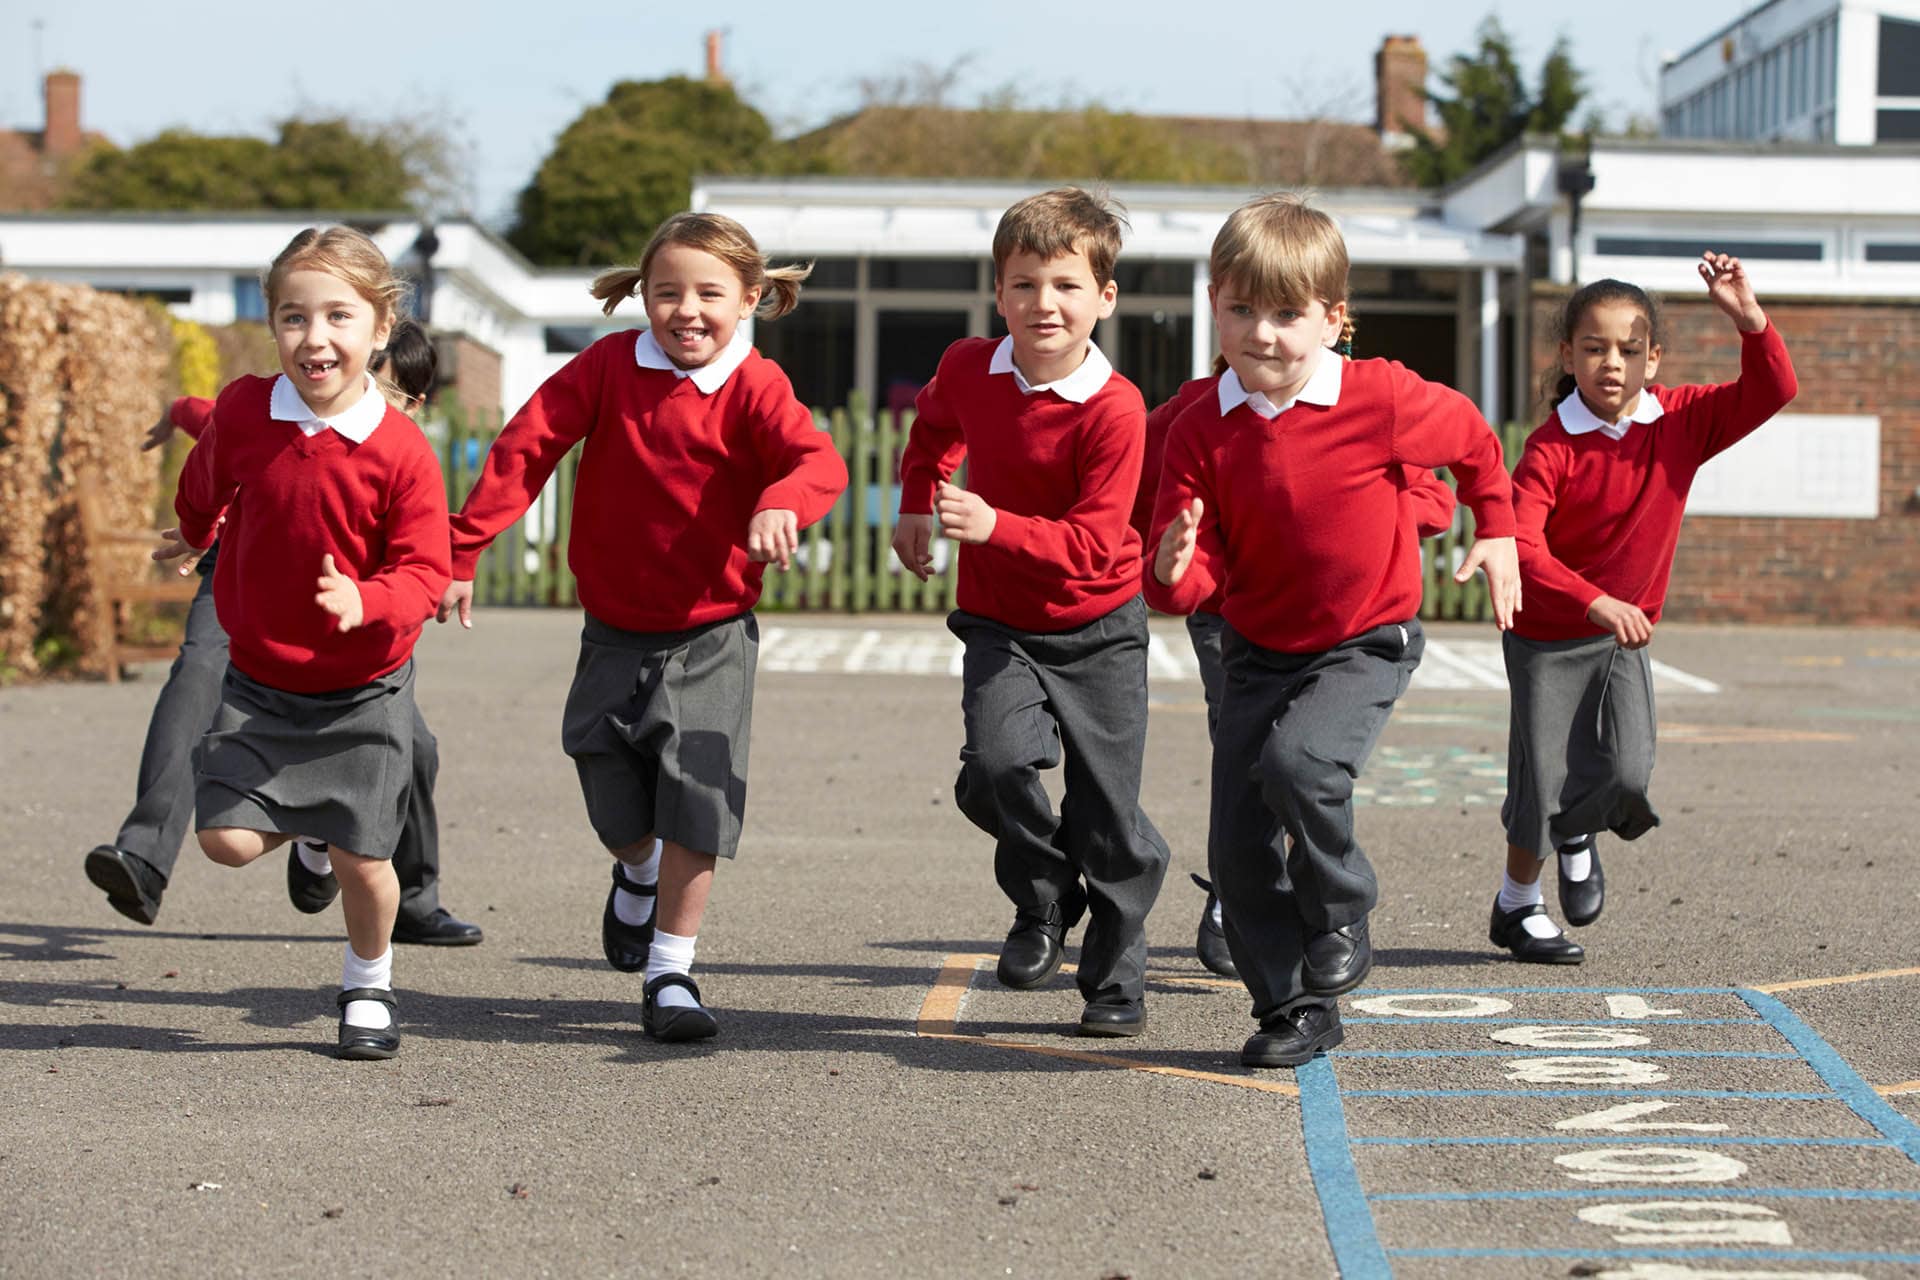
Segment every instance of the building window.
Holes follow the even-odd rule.
[[[1876,141],[1883,142],[1901,141],[1905,142],[1920,141],[1920,110],[1911,109],[1883,110],[1876,112]]]
[[[642,327],[615,322],[607,324],[559,325],[545,326],[543,332],[545,351],[549,354],[578,354],[599,339],[609,334],[636,327]]]
[[[785,370],[801,403],[817,408],[830,409],[846,405],[855,383],[855,357],[856,305],[853,301],[814,300],[775,321],[762,321],[755,326],[755,347]]]
[[[1697,239],[1599,236],[1595,241],[1595,253],[1601,256],[1666,258],[1694,258],[1710,248],[1737,257],[1757,260],[1818,261],[1824,259],[1824,246],[1821,242],[1727,241],[1717,236],[1703,236]]]
[[[857,261],[853,259],[822,258],[814,260],[812,273],[804,283],[807,289],[821,289],[852,290],[857,287]]]
[[[1920,264],[1920,242],[1912,243],[1870,243],[1865,246],[1865,257],[1867,262]]]
[[[973,259],[889,259],[875,258],[869,262],[869,282],[874,289],[961,292],[975,293],[980,289],[980,263]]]
[[[94,285],[99,292],[116,294],[130,298],[149,300],[168,306],[184,306],[192,303],[194,295],[192,288],[179,288],[135,286]]]
[[[1884,97],[1920,97],[1920,23],[1882,16],[1879,24],[1878,95]]]
[[[1833,106],[1835,100],[1836,19],[1829,18],[1821,23],[1816,30],[1815,58],[1815,104],[1823,109]]]
[[[1795,37],[1790,44],[1789,63],[1789,119],[1798,120],[1806,112],[1807,42],[1804,34]]]
[[[267,319],[268,311],[260,279],[253,275],[235,275],[232,280],[235,321],[263,321]]]
[[[1191,296],[1195,270],[1191,262],[1146,261],[1122,262],[1115,267],[1115,281],[1122,296],[1148,295],[1186,298]]]

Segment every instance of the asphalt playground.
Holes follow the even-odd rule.
[[[0,688],[0,1276],[590,1275],[1543,1277],[1920,1276],[1920,776],[1920,632],[1662,626],[1657,634],[1661,829],[1632,846],[1602,840],[1610,897],[1579,968],[1522,967],[1489,948],[1484,931],[1500,865],[1506,702],[1491,628],[1441,626],[1362,783],[1358,827],[1382,879],[1373,978],[1343,1002],[1346,1044],[1297,1072],[1242,1070],[1248,999],[1193,959],[1206,812],[1205,714],[1181,629],[1158,621],[1145,804],[1176,852],[1153,918],[1147,1034],[1129,1042],[1076,1040],[1071,978],[1032,993],[999,989],[991,965],[1011,913],[991,881],[990,848],[950,800],[960,722],[950,639],[936,620],[764,615],[747,830],[738,863],[722,867],[694,965],[722,1035],[698,1048],[655,1045],[640,1033],[637,978],[605,967],[596,936],[607,877],[557,736],[576,651],[577,614],[488,610],[470,634],[432,627],[419,650],[419,703],[440,738],[445,904],[488,932],[478,949],[401,949],[394,970],[405,1047],[390,1064],[332,1060],[341,920],[292,911],[277,857],[240,873],[185,855],[153,928],[117,916],[80,873],[84,851],[111,837],[126,807],[160,667],[133,681]]]

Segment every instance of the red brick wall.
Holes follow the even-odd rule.
[[[439,384],[436,400],[447,406],[456,406],[484,421],[496,420],[501,410],[502,358],[497,351],[460,332],[436,334]]]
[[[1920,300],[1850,300],[1768,297],[1760,298],[1793,357],[1800,391],[1787,413],[1877,415],[1880,420],[1880,515],[1875,519],[1691,517],[1683,525],[1665,615],[1672,620],[1920,625],[1920,374]],[[1667,339],[1658,381],[1671,385],[1729,380],[1738,375],[1739,341],[1731,324],[1702,296],[1664,299]],[[1552,333],[1568,291],[1537,285],[1534,294],[1534,369],[1558,368]]]

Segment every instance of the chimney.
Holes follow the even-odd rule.
[[[723,33],[718,30],[709,30],[705,36],[706,68],[705,78],[707,83],[714,85],[724,85],[728,83],[722,64],[722,47]]]
[[[45,119],[41,150],[49,158],[65,157],[79,151],[84,141],[80,123],[80,75],[68,70],[56,70],[46,75],[44,83]]]
[[[1407,142],[1410,130],[1426,128],[1426,85],[1428,58],[1417,35],[1387,35],[1376,56],[1377,130],[1384,141]]]

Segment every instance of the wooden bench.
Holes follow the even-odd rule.
[[[132,568],[128,548],[136,546],[148,554],[161,544],[159,529],[127,530],[111,526],[97,474],[84,470],[76,479],[75,498],[87,555],[93,597],[91,645],[85,646],[93,659],[104,662],[106,680],[119,683],[124,663],[172,659],[178,649],[177,642],[164,645],[132,643],[123,639],[133,604],[190,602],[200,585],[197,576],[182,577],[172,568],[144,559]]]

